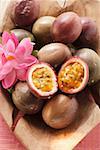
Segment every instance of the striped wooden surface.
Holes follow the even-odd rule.
[[[25,150],[25,149],[15,136],[11,131],[6,123],[0,113],[0,150]]]
[[[98,124],[85,138],[81,141],[80,142],[74,149],[75,150],[100,150],[100,124]]]

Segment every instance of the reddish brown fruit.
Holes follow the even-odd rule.
[[[80,20],[81,18],[82,30],[82,31],[80,35],[76,41],[75,41],[74,45],[79,48],[90,48],[95,50],[98,49],[99,41],[99,32],[96,24],[91,18],[85,17],[81,17]]]
[[[66,127],[73,122],[76,118],[78,111],[78,106],[79,106],[77,101],[75,97],[72,97],[72,98],[62,94],[59,94],[54,97],[48,102],[47,102],[42,111],[42,115],[43,119],[47,125],[48,125],[53,128],[58,129],[64,128]]]
[[[72,12],[65,12],[67,13],[63,13],[56,18],[52,26],[51,31],[52,36],[54,40],[54,41],[64,43],[68,43],[66,44],[74,42],[79,36],[82,30],[82,26],[81,23],[80,18],[76,13]]]
[[[39,14],[39,6],[38,1],[34,0],[21,0],[18,2],[17,3],[15,7],[13,18],[14,22],[20,26],[27,26],[32,24],[37,18]]]
[[[34,114],[40,111],[43,105],[43,101],[40,100],[33,95],[30,90],[26,82],[18,82],[15,87],[15,89],[12,94],[12,98],[13,102],[17,108],[18,109],[25,114]]]
[[[48,44],[44,46],[39,50],[38,55],[38,59],[41,61],[46,62],[50,64],[55,67],[56,66],[60,65],[66,60],[67,60],[72,56],[71,53],[70,49],[64,44],[60,43],[51,43],[49,44]]]

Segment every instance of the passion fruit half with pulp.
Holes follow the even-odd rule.
[[[28,71],[27,79],[28,83],[29,86],[33,94],[37,97],[39,97],[43,99],[48,98],[49,98],[55,93],[56,93],[58,88],[57,79],[55,72],[52,67],[49,64],[45,63],[41,63],[43,62],[32,65]]]
[[[73,94],[78,92],[85,88],[85,87],[87,84],[89,77],[89,72],[88,65],[81,59],[77,57],[72,57],[72,58],[68,60],[68,61],[64,63],[60,70],[58,74],[58,84],[61,91],[69,94]]]

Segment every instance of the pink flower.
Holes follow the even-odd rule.
[[[19,42],[17,38],[12,32],[11,36],[9,33],[5,32],[4,32],[2,36],[2,44],[0,44],[0,81],[2,82],[2,86],[6,89],[12,87],[17,80],[25,81],[26,79],[26,75],[28,68],[29,67],[33,64],[37,62],[37,59],[35,57],[31,55],[33,48],[33,46],[29,38],[27,38],[23,39],[19,44]]]

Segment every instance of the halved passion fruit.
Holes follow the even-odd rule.
[[[58,77],[58,83],[60,90],[66,93],[73,94],[78,92],[82,90],[87,84],[89,77],[89,72],[88,65],[81,59],[77,57],[73,57],[70,59],[65,63],[64,63],[59,72]]]
[[[48,98],[52,96],[53,94],[57,92],[58,87],[56,74],[55,73],[53,69],[49,64],[45,63],[41,63],[43,62],[36,64],[35,64],[31,66],[28,72],[28,84],[31,90],[35,96],[42,98],[44,98],[44,99],[48,97]]]

